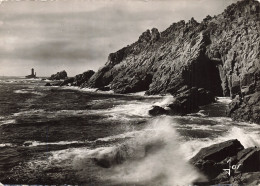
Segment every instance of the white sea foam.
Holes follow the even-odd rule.
[[[164,118],[156,119],[145,129],[147,132],[137,136],[131,140],[127,143],[134,152],[132,153],[137,155],[139,150],[143,148],[150,144],[165,144],[160,148],[140,159],[134,161],[128,162],[114,168],[112,172],[107,179],[111,179],[119,183],[142,183],[152,185],[189,185],[195,180],[199,178],[203,178],[203,176],[198,173],[183,157],[183,153],[184,153],[180,147],[178,134],[172,125],[172,120],[167,117]],[[152,183],[151,180],[156,180],[156,183]]]
[[[113,141],[119,139],[132,138],[137,135],[138,132],[136,131],[131,131],[133,132],[128,132],[121,134],[111,136],[100,138],[99,138],[96,140],[94,141],[106,141],[104,142]]]
[[[29,92],[23,89],[19,90],[15,90],[14,93],[24,94],[28,94]]]
[[[83,88],[75,86],[63,86],[62,89],[76,90],[84,92],[93,92],[103,94],[114,94],[114,91],[110,90],[111,91],[103,91],[99,90],[96,88]]]
[[[16,113],[14,113],[13,116],[25,116],[38,114],[46,112],[42,109],[37,109],[33,110],[35,109],[31,110],[23,111]]]
[[[16,120],[14,119],[8,119],[6,120],[0,121],[0,126],[3,125],[11,124],[15,124],[16,122]]]
[[[130,93],[130,95],[139,96],[145,96],[145,92],[147,91],[142,91],[140,92]]]
[[[165,107],[172,103],[175,99],[173,96],[169,95],[165,96],[164,95],[163,99],[158,102],[154,103],[154,105],[162,107]]]
[[[116,106],[106,111],[104,111],[104,113],[109,115],[113,117],[109,119],[132,119],[130,118],[136,116],[141,117],[149,117],[148,111],[152,108],[152,104],[151,103],[137,102],[133,102],[133,103],[121,105]]]
[[[3,143],[5,144],[0,144],[0,147],[13,147],[16,146],[10,143]]]
[[[31,141],[27,141],[23,143],[25,144],[24,145],[31,147],[39,146],[52,145],[62,145],[77,144],[83,144],[87,142],[83,141],[67,141],[51,142],[47,142]]]
[[[213,139],[204,138],[202,139],[192,139],[188,141],[183,141],[181,148],[185,150],[187,152],[183,154],[185,155],[185,157],[187,160],[193,157],[201,148],[209,146],[213,144],[220,143],[228,140],[235,139],[236,139],[241,142],[241,143],[245,148],[257,146],[260,147],[260,139],[259,137],[260,131],[252,131],[250,132],[244,129],[237,127],[231,127],[227,132],[223,133],[223,135]]]
[[[15,90],[14,93],[23,94],[32,94],[41,95],[45,95],[42,93],[37,91],[33,91],[30,89],[25,90],[27,89],[22,89],[20,90]]]
[[[232,99],[229,97],[217,97],[217,102],[224,103],[224,104],[228,104],[232,102]]]

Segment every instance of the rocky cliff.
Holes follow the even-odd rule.
[[[187,22],[181,21],[173,24],[163,32],[160,32],[155,28],[148,30],[141,34],[138,41],[109,55],[107,63],[92,76],[86,85],[90,87],[101,88],[105,86],[109,86],[117,93],[128,93],[140,91],[144,91],[148,94],[171,93],[174,95],[180,90],[186,90],[193,87],[202,88],[210,92],[216,96],[229,96],[236,98],[230,108],[229,113],[231,117],[238,119],[249,120],[260,123],[259,95],[260,79],[259,71],[260,67],[259,57],[260,33],[260,19],[259,15],[260,7],[260,2],[253,0],[243,0],[229,6],[222,14],[213,17],[208,16],[200,23],[193,19]],[[240,115],[246,111],[246,114]]]

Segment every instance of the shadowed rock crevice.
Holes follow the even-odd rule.
[[[185,69],[183,72],[184,83],[190,87],[198,87],[203,88],[210,91],[215,96],[223,96],[222,83],[219,70],[215,63],[205,56],[201,56],[196,63],[194,63]]]

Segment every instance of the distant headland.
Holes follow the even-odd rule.
[[[31,69],[31,74],[24,77],[29,78],[38,78],[36,76],[36,72],[34,72],[34,68]]]

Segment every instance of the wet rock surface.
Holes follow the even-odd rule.
[[[61,86],[68,86],[66,85],[75,86],[83,86],[91,77],[95,72],[93,70],[89,70],[81,74],[76,75],[75,77],[69,78],[63,81],[60,85]]]
[[[199,111],[199,106],[209,104],[215,101],[214,95],[209,91],[206,90],[202,88],[193,87],[189,89],[188,87],[183,87],[186,89],[182,89],[177,92],[177,93],[173,94],[174,98],[174,99],[171,104],[170,102],[165,108],[163,108],[159,106],[154,106],[150,111],[149,109],[149,114],[153,116],[162,115],[166,114],[167,115],[184,115],[193,112]]]
[[[57,80],[66,79],[67,77],[67,73],[64,69],[63,71],[57,72],[56,74],[50,75],[52,76],[48,79],[51,80]]]
[[[221,143],[212,145],[208,147],[202,148],[190,161],[197,169],[207,177],[208,181],[201,182],[197,182],[196,185],[219,184],[243,184],[241,185],[257,183],[259,182],[260,168],[260,147],[252,147],[244,149],[244,148],[238,140],[230,140]],[[230,175],[228,174],[228,170],[230,171]]]

